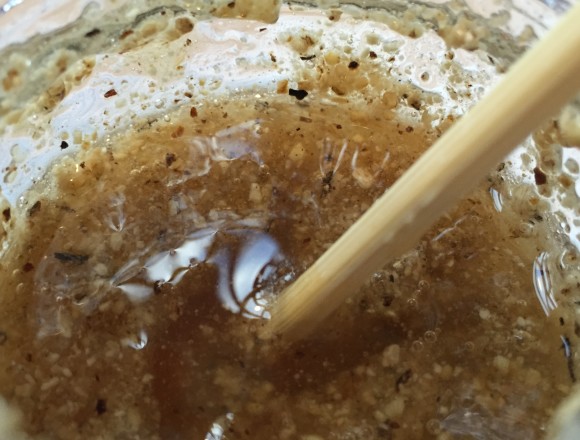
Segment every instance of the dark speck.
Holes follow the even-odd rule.
[[[115,89],[111,89],[106,92],[105,91],[104,97],[107,98],[117,95],[117,93]]]
[[[98,399],[96,405],[96,411],[98,415],[100,415],[104,414],[107,410],[106,400],[104,399]]]
[[[34,265],[32,263],[28,262],[24,264],[22,270],[25,272],[29,272],[33,270],[34,270]]]
[[[547,183],[547,177],[545,173],[538,167],[535,167],[533,171],[536,185],[543,185]]]
[[[62,141],[60,145],[60,148],[64,150],[64,149],[68,148],[69,144],[65,141]]]
[[[40,211],[42,205],[40,201],[36,201],[28,211],[28,215],[31,217],[35,215],[36,213]]]
[[[359,63],[355,61],[351,61],[348,66],[349,69],[355,69],[359,67]]]
[[[400,390],[400,386],[406,384],[410,379],[412,375],[412,373],[411,369],[407,369],[403,374],[402,373],[396,381],[395,387],[397,392],[401,391]]]
[[[372,51],[370,51],[369,56],[372,59],[376,59],[377,57],[377,56],[376,52]]]
[[[289,89],[289,95],[294,97],[298,100],[302,100],[308,96],[308,92],[304,90],[296,89]]]
[[[330,170],[323,176],[322,181],[322,195],[325,196],[329,193],[330,193],[333,188],[332,186],[332,182],[334,174],[334,171]]]
[[[85,34],[85,38],[86,36],[88,38],[93,37],[101,33],[101,30],[97,28],[95,28]]]
[[[2,213],[3,217],[6,222],[10,221],[11,217],[11,212],[10,208],[7,208],[2,211]]]
[[[301,56],[300,59],[306,61],[314,59],[317,56],[315,55],[311,55],[309,56]]]
[[[167,153],[165,158],[166,166],[169,167],[177,160],[176,157],[177,156],[173,153]]]
[[[382,303],[384,307],[389,307],[392,303],[394,298],[393,297],[388,295],[384,295],[382,298]]]
[[[71,263],[80,265],[81,264],[85,263],[89,258],[87,255],[83,255],[63,252],[55,252],[54,255],[55,258],[64,263]]]

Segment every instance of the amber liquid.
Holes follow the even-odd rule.
[[[108,148],[92,148],[55,166],[44,186],[27,195],[20,210],[12,210],[13,244],[2,264],[0,321],[6,338],[0,349],[0,392],[23,411],[27,432],[57,439],[97,438],[226,439],[356,439],[541,438],[545,421],[571,385],[570,367],[562,349],[562,337],[571,335],[572,320],[563,312],[548,320],[535,298],[531,276],[533,240],[514,235],[515,221],[495,210],[487,182],[436,224],[413,251],[388,264],[308,339],[290,346],[279,340],[263,341],[257,335],[278,293],[304,271],[441,134],[437,129],[396,118],[388,101],[327,103],[312,99],[306,107],[289,96],[239,100],[195,109],[186,108],[169,123],[158,123],[116,139]]]

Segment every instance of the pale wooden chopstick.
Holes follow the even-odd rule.
[[[367,280],[369,276],[395,257],[410,249],[436,220],[470,190],[474,188],[487,173],[535,128],[565,105],[580,89],[580,4],[577,4],[546,37],[540,41],[512,66],[501,82],[443,136],[332,246],[295,282],[281,294],[271,313],[272,317],[265,331],[265,335],[280,334],[290,339],[304,335],[339,306]]]

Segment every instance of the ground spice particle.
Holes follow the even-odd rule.
[[[108,98],[117,95],[117,93],[115,89],[109,89],[104,95],[105,98]]]
[[[191,118],[195,118],[199,115],[198,114],[196,107],[191,107],[190,112],[190,116]],[[186,95],[187,97],[187,94]]]
[[[22,270],[25,272],[29,272],[33,270],[34,270],[34,265],[32,263],[28,262],[24,264]]]
[[[119,39],[122,40],[129,36],[129,35],[133,34],[133,30],[125,30],[120,34]]]
[[[165,158],[166,166],[169,167],[177,160],[176,155],[173,153],[167,153]]]
[[[547,177],[545,173],[538,167],[535,167],[533,171],[534,173],[534,177],[536,185],[543,185],[547,183]]]
[[[182,126],[178,126],[173,132],[171,135],[172,138],[178,138],[182,136],[184,132],[184,127]]]

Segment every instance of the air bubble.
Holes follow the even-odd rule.
[[[26,152],[17,144],[16,144],[11,147],[10,152],[11,155],[13,159],[16,163],[20,163],[26,160]]]
[[[411,345],[411,349],[412,351],[417,353],[423,351],[424,347],[424,343],[420,340],[415,340]]]
[[[424,338],[426,342],[431,343],[435,343],[437,340],[437,334],[433,331],[426,331],[424,335]]]
[[[580,172],[580,168],[578,163],[575,159],[569,158],[565,161],[564,165],[565,169],[572,174],[577,174]]]
[[[431,419],[426,423],[425,428],[428,433],[432,435],[438,435],[441,431],[441,425],[438,419]]]

